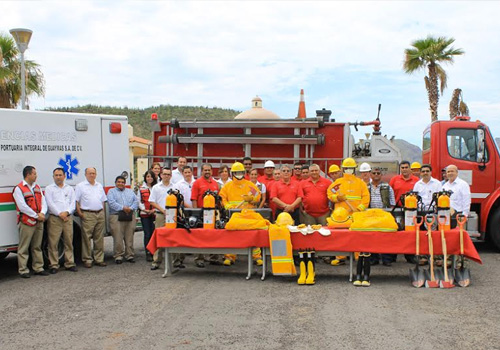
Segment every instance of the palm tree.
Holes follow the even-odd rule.
[[[468,116],[469,114],[469,109],[467,105],[463,100],[463,97],[462,90],[458,88],[453,91],[452,98],[449,105],[450,117],[451,120],[457,116]]]
[[[19,59],[19,51],[13,38],[9,35],[0,33],[0,108],[15,108],[20,103],[21,95],[21,79],[20,75],[21,67],[21,63]],[[45,81],[39,65],[33,61],[29,60],[25,60],[26,76],[26,97],[34,94],[38,96],[44,96],[45,90]]]
[[[431,113],[431,121],[436,121],[438,116],[439,90],[442,94],[447,85],[447,75],[440,63],[454,63],[454,56],[465,54],[462,49],[456,49],[449,46],[455,42],[455,38],[435,37],[429,35],[427,38],[416,40],[411,43],[412,48],[405,49],[405,59],[403,68],[406,73],[411,74],[421,69],[428,69],[428,76],[424,77]],[[438,91],[438,80],[440,84]]]

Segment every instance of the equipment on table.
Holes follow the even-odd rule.
[[[432,226],[435,221],[434,215],[425,215],[425,222],[428,230],[426,234],[428,238],[429,250],[430,257],[429,262],[429,270],[425,270],[425,276],[426,280],[425,285],[426,288],[439,288],[439,281],[436,280],[434,272],[434,258],[433,247],[432,230]]]
[[[360,212],[356,212],[352,214],[353,222],[350,226],[349,230],[354,231],[373,231],[392,232],[396,232],[398,228],[394,218],[390,213],[382,209],[375,208]]]
[[[294,225],[294,221],[290,214],[287,212],[281,212],[278,216],[276,220],[276,224],[282,226],[287,226]]]
[[[437,213],[438,217],[443,216],[445,217],[444,228],[444,230],[450,230],[451,228],[450,205],[450,197],[452,193],[451,191],[441,191],[433,194],[434,199],[437,204]]]
[[[294,276],[296,275],[296,271],[293,259],[293,250],[291,242],[290,233],[286,225],[281,226],[276,224],[271,224],[269,227],[269,236],[272,267],[272,271],[274,275]]]
[[[467,216],[463,215],[457,215],[457,222],[459,226],[460,230],[460,243],[461,267],[455,270],[455,280],[457,284],[461,287],[466,287],[470,285],[471,278],[470,275],[470,270],[464,266],[465,262],[464,251],[464,237],[463,239],[464,231],[464,226],[467,221]]]
[[[203,227],[203,222],[202,218],[203,210],[200,208],[185,208],[184,210],[184,214],[187,219],[188,225],[191,228],[199,228]],[[183,228],[183,227],[179,222],[177,228]]]
[[[165,215],[165,223],[164,228],[171,228],[175,229],[177,226],[177,221],[178,199],[178,195],[183,196],[176,190],[170,189],[166,198],[165,207],[166,210]]]
[[[262,217],[259,213],[252,209],[244,209],[240,212],[236,212],[232,213],[230,218],[226,226],[226,230],[250,230],[263,229],[267,230],[270,222]]]
[[[256,208],[251,210],[259,214],[265,219],[269,221],[273,220],[272,219],[272,210],[269,208]],[[236,213],[241,213],[243,209],[229,209],[229,219]]]
[[[215,229],[215,221],[216,217],[215,208],[216,203],[215,202],[215,195],[218,194],[208,190],[204,193],[203,200],[203,229]]]
[[[337,207],[339,208],[334,209],[330,217],[327,218],[328,227],[336,229],[345,229],[350,227],[352,223],[352,217],[351,217],[346,209],[342,207]]]
[[[417,216],[417,211],[418,205],[419,199],[418,192],[411,191],[406,193],[401,196],[401,202],[404,203],[405,218],[404,223],[405,231],[412,231],[415,229],[414,224],[413,217]]]
[[[415,258],[416,262],[416,266],[414,269],[410,269],[409,272],[410,280],[413,286],[417,288],[424,286],[425,282],[425,277],[423,269],[420,269],[419,265],[420,255],[420,227],[423,222],[424,217],[420,216],[416,216],[413,218],[416,235],[416,253]]]
[[[438,222],[440,227],[442,244],[443,256],[443,262],[444,280],[440,280],[440,288],[452,288],[456,286],[453,283],[453,278],[449,280],[449,274],[453,274],[453,271],[448,269],[447,264],[447,259],[448,257],[447,252],[447,248],[445,234],[445,229],[446,219],[447,219],[445,215],[439,215],[438,218]]]

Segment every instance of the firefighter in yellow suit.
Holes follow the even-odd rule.
[[[330,201],[334,203],[334,209],[341,207],[345,208],[350,215],[355,211],[363,211],[368,208],[370,201],[370,195],[367,186],[363,180],[354,175],[357,164],[353,158],[345,158],[342,163],[343,176],[334,181],[329,187],[327,191],[327,195]],[[346,256],[339,256],[335,259],[330,263],[335,266],[345,264]]]
[[[261,194],[257,186],[250,181],[244,178],[246,172],[243,164],[239,162],[235,162],[231,167],[231,171],[232,181],[226,183],[221,189],[219,194],[222,199],[222,203],[226,209],[249,209],[256,208],[260,202]],[[256,265],[261,266],[263,263],[260,248],[255,248],[252,253],[252,256]],[[224,261],[224,266],[230,266],[236,261],[236,255],[230,254],[226,254]]]

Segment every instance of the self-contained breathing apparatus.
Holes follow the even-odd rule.
[[[222,204],[222,199],[217,191],[208,190],[204,193],[203,206],[203,227],[206,228],[224,229],[227,222],[229,218],[227,212]]]
[[[401,196],[398,202],[403,206],[398,208],[396,206],[391,212],[397,222],[399,230],[413,231],[415,228],[413,220],[413,216],[420,216],[424,217],[427,215],[432,215],[437,217],[442,216],[446,217],[445,226],[444,225],[445,230],[449,230],[451,225],[450,200],[453,191],[442,191],[433,193],[431,202],[427,205],[423,203],[421,198],[417,192],[409,191]],[[434,230],[437,227],[433,227]],[[401,211],[402,208],[403,214]]]
[[[184,207],[184,198],[180,191],[176,189],[169,189],[167,193],[165,209],[166,209],[165,222],[165,227],[170,228],[185,228],[190,234],[190,229],[189,222],[185,216]]]

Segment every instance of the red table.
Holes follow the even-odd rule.
[[[190,234],[184,229],[173,229],[159,228],[155,230],[148,246],[148,250],[153,253],[159,248],[165,248],[167,253],[190,252],[221,254],[225,252],[247,254],[249,255],[249,278],[252,266],[251,249],[255,247],[269,248],[269,240],[267,230],[234,231],[210,229],[192,229]],[[316,232],[305,236],[300,233],[292,233],[291,238],[293,249],[306,248],[313,248],[317,251],[330,252],[362,252],[396,254],[416,254],[416,237],[415,232],[407,231],[392,232],[335,230],[331,229],[331,235],[325,237]],[[445,231],[448,255],[460,255],[460,237],[458,229]],[[471,260],[481,264],[482,262],[473,243],[468,234],[464,231],[464,255]],[[432,231],[433,246],[435,255],[442,255],[441,235],[439,231]],[[427,232],[420,231],[420,255],[429,255]],[[165,275],[172,271],[171,266],[165,265]]]
[[[158,228],[154,232],[152,237],[147,247],[152,254],[159,248],[163,248],[165,252],[165,270],[162,277],[170,276],[173,269],[170,254],[175,253],[216,254],[245,254],[248,258],[248,267],[246,279],[250,279],[253,267],[252,252],[252,248],[269,246],[269,238],[267,230],[262,230],[234,231],[214,229],[191,229],[190,233],[185,229],[176,229]]]

